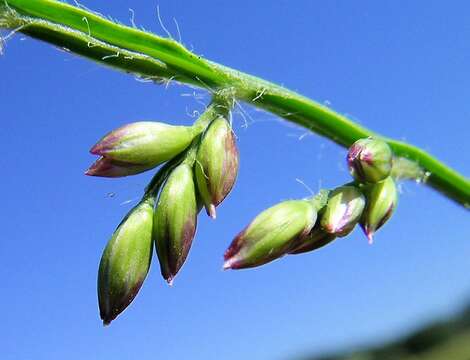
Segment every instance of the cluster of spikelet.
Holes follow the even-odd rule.
[[[108,177],[122,177],[141,173],[163,164],[148,186],[142,199],[126,216],[114,232],[103,253],[99,267],[98,290],[100,314],[104,324],[110,324],[135,298],[147,275],[155,246],[163,278],[170,284],[185,262],[195,236],[198,212],[204,207],[211,218],[216,218],[216,208],[231,191],[238,173],[239,157],[234,134],[228,119],[230,105],[215,100],[192,126],[175,126],[158,122],[136,122],[117,129],[104,136],[90,151],[100,158],[87,170],[86,175]],[[331,191],[323,190],[310,199],[284,201],[262,212],[233,241],[225,253],[224,269],[238,269],[259,266],[288,254],[298,254],[314,250],[350,233],[356,224],[360,224],[370,241],[375,231],[387,221],[396,206],[397,194],[394,181],[390,176],[393,158],[391,150],[384,141],[373,139],[361,139],[350,148],[347,159],[350,171],[355,180]]]
[[[204,207],[210,217],[216,218],[216,208],[232,190],[238,171],[238,153],[234,135],[227,117],[228,111],[224,105],[212,103],[193,126],[175,126],[157,122],[137,122],[122,127],[107,134],[91,149],[91,153],[101,157],[86,171],[87,176],[120,177],[137,174],[154,168],[166,162],[148,186],[142,199],[126,216],[117,228],[106,246],[100,262],[98,278],[98,293],[100,314],[104,324],[109,324],[127,307],[137,294],[147,275],[151,261],[153,250],[155,246],[163,278],[170,284],[183,265],[189,253],[196,230],[198,212]]]
[[[288,254],[299,254],[315,250],[328,244],[337,238],[347,236],[359,223],[371,243],[374,234],[391,216],[397,204],[397,191],[395,183],[391,176],[393,156],[388,144],[380,140],[368,138],[359,140],[350,147],[347,157],[349,170],[355,181],[331,190],[323,190],[316,196],[306,199],[285,201],[262,212],[235,238],[225,254],[224,269],[239,269],[259,266]]]

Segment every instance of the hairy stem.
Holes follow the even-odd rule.
[[[446,196],[467,207],[470,207],[470,180],[452,169],[421,149],[406,143],[384,137],[353,122],[344,116],[318,103],[285,88],[258,78],[212,62],[194,54],[173,39],[163,38],[153,34],[112,22],[98,14],[60,2],[51,0],[4,0],[0,7],[0,27],[14,29],[30,36],[56,45],[105,65],[158,82],[176,81],[204,88],[215,94],[221,91],[230,91],[234,98],[266,110],[328,138],[341,145],[347,147],[360,138],[371,136],[380,138],[388,142],[397,158],[408,160],[396,162],[406,166],[403,171],[395,170],[404,177],[410,176],[431,186]]]

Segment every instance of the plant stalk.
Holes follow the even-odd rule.
[[[55,45],[100,63],[158,83],[174,81],[204,88],[214,95],[227,91],[236,99],[273,113],[287,120],[304,127],[343,146],[348,147],[358,139],[373,136],[387,141],[398,159],[403,159],[402,164],[407,163],[407,167],[403,174],[408,173],[412,162],[416,170],[412,172],[412,178],[428,185],[465,207],[470,209],[470,180],[449,167],[418,147],[382,136],[353,122],[346,117],[316,102],[280,86],[210,61],[194,54],[176,41],[134,28],[115,23],[100,15],[84,9],[53,0],[4,0],[0,5],[0,28],[8,28]],[[400,174],[400,168],[395,171]]]

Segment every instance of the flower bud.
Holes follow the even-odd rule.
[[[351,232],[360,219],[364,209],[366,201],[364,196],[360,190],[353,186],[341,186],[332,191],[329,195],[329,199],[321,218],[321,226],[324,231],[339,237],[345,236]]]
[[[361,226],[369,241],[371,243],[375,232],[390,218],[397,204],[397,189],[394,181],[390,176],[383,181],[375,184],[371,184],[366,187],[366,192],[367,204],[361,222]]]
[[[159,198],[155,213],[154,224],[154,238],[162,275],[170,285],[174,278],[184,263],[188,254],[196,231],[197,215],[197,205],[194,181],[192,167],[185,163],[182,163],[175,168],[169,176],[163,188]]]
[[[369,138],[356,141],[350,148],[347,156],[348,166],[351,174],[357,181],[362,182],[374,183],[384,180],[388,175],[389,177],[392,167],[392,162],[393,154],[388,144],[381,140]]]
[[[147,275],[151,260],[153,243],[152,238],[153,214],[153,200],[149,199],[141,202],[129,212],[115,231],[104,251],[100,263],[98,277],[98,296],[101,319],[106,326],[119,315],[134,299],[142,285]]]
[[[129,174],[141,172],[152,168],[174,157],[180,153],[190,144],[197,132],[192,127],[182,126],[177,126],[156,122],[136,122],[124,126],[112,131],[101,139],[90,151],[93,154],[102,156],[105,163],[110,161],[112,165],[119,167],[129,168]],[[101,176],[108,176],[106,171],[95,171],[90,175]],[[110,172],[111,176],[116,176],[124,170]]]
[[[195,166],[195,174],[198,190],[208,214],[211,218],[216,218],[216,213],[215,208],[221,203],[231,190],[237,177],[239,157],[234,134],[229,124],[226,119],[220,117],[212,122],[205,132],[198,148]]]
[[[289,250],[288,254],[299,254],[309,252],[320,248],[330,243],[336,239],[336,235],[327,233],[317,224],[308,235]]]
[[[317,215],[316,211],[310,201],[304,200],[289,200],[276,205],[264,211],[255,218],[232,242],[230,246],[226,251],[224,257],[224,269],[237,269],[254,267],[262,265],[278,258],[286,254],[293,244],[293,242],[298,241],[308,235],[316,221]]]

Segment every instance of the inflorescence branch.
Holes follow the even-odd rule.
[[[0,0],[0,26],[45,41],[100,63],[157,83],[177,82],[204,88],[212,95],[212,102],[191,126],[172,125],[164,122],[144,121],[133,122],[107,133],[89,151],[98,157],[85,174],[91,176],[118,178],[137,174],[158,168],[138,204],[130,210],[115,230],[104,250],[98,272],[98,299],[101,319],[106,326],[128,307],[139,291],[148,273],[154,247],[162,276],[170,285],[180,272],[190,251],[196,231],[198,216],[203,208],[212,219],[216,218],[217,208],[229,194],[236,181],[239,165],[239,155],[230,115],[237,101],[243,101],[276,114],[349,148],[346,158],[352,181],[332,189],[324,189],[311,198],[283,201],[261,212],[234,238],[224,255],[224,269],[242,269],[260,266],[288,255],[301,254],[319,249],[351,233],[359,225],[371,243],[376,233],[391,217],[397,207],[398,197],[396,182],[401,179],[413,179],[430,185],[445,195],[468,208],[470,203],[470,181],[420,149],[376,134],[328,108],[282,87],[209,61],[192,53],[176,41],[112,22],[93,12],[53,0]]]
[[[396,158],[401,160],[395,162],[396,166],[404,165],[403,171],[399,167],[394,171],[403,178],[410,177],[431,186],[443,194],[466,207],[470,205],[470,183],[469,179],[450,168],[423,150],[403,142],[386,138],[359,125],[329,108],[285,88],[258,78],[215,63],[194,54],[177,41],[113,22],[100,15],[79,7],[52,0],[4,0],[0,5],[0,27],[10,29],[50,43],[100,63],[158,83],[163,83],[173,81],[203,88],[213,93],[228,89],[233,92],[234,98],[273,113],[287,120],[302,126],[343,146],[348,147],[361,138],[373,137],[382,139],[390,145]]]

